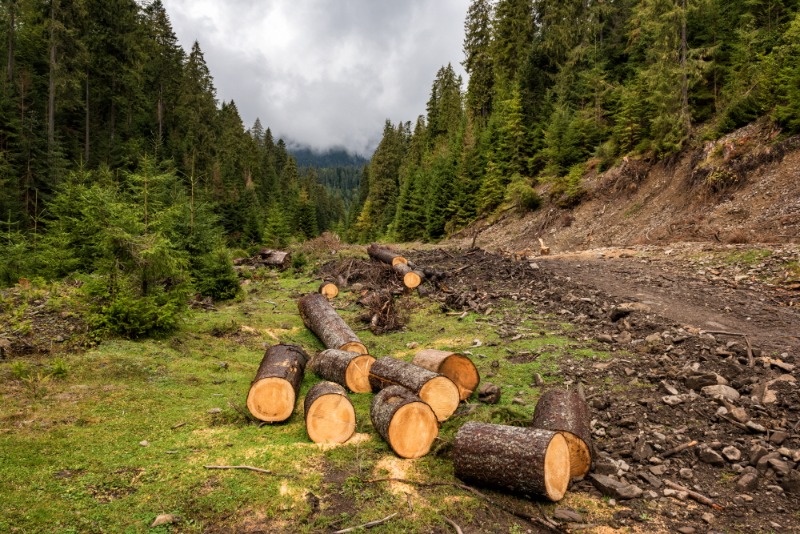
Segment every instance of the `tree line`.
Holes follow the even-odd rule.
[[[350,239],[437,240],[479,218],[511,206],[534,210],[542,202],[532,186],[543,183],[556,204],[567,207],[580,201],[583,192],[581,181],[587,170],[608,168],[623,157],[666,158],[696,142],[719,137],[764,116],[788,134],[800,132],[800,17],[797,0],[752,0],[733,2],[714,0],[472,0],[466,15],[463,65],[470,78],[466,87],[451,65],[440,68],[433,83],[425,114],[414,122],[386,123],[381,141],[369,165],[348,230]]]
[[[97,324],[135,337],[172,329],[191,292],[226,299],[239,291],[229,252],[231,247],[285,246],[291,240],[311,238],[345,220],[345,198],[333,187],[324,186],[314,168],[300,169],[284,143],[258,121],[246,130],[234,102],[217,101],[214,83],[197,41],[187,54],[179,44],[161,0],[1,0],[0,5],[0,49],[5,67],[0,74],[0,287],[16,283],[22,277],[51,280],[80,275]]]

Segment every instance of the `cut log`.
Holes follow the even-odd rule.
[[[542,429],[531,429],[470,421],[463,425],[455,436],[452,455],[455,475],[462,480],[533,496],[545,497],[552,501],[559,501],[566,492],[570,477],[569,450],[566,440],[560,433]]]
[[[309,293],[298,301],[299,312],[304,323],[322,342],[325,347],[364,354],[368,353],[367,349],[352,330],[332,307],[327,298],[318,293]]]
[[[390,446],[398,456],[409,459],[421,457],[428,453],[433,442],[438,435],[438,427],[437,418],[430,406],[424,402],[416,395],[402,386],[396,385],[381,390],[373,399],[370,411],[372,423],[378,433]]]
[[[393,270],[403,278],[403,284],[411,290],[419,286],[425,278],[425,274],[421,271],[413,269],[409,264],[408,260],[389,249],[374,243],[368,247],[367,251],[370,257],[377,260],[392,266]]]
[[[390,249],[377,244],[378,243],[373,243],[367,248],[367,252],[370,257],[376,260],[393,266],[399,263],[407,264],[408,260],[401,255]]]
[[[316,443],[342,443],[346,441],[354,434],[356,427],[355,410],[343,387],[333,382],[326,381],[318,383],[311,388],[307,394],[304,403],[305,424],[309,438]]]
[[[288,252],[269,249],[263,249],[259,251],[258,256],[260,258],[259,262],[264,265],[277,267],[280,269],[285,269],[291,266],[291,254]]]
[[[331,282],[325,282],[318,287],[318,292],[329,300],[334,298],[338,295],[339,291],[337,285]]]
[[[537,402],[532,421],[532,427],[559,432],[564,436],[569,447],[570,455],[571,477],[582,477],[591,469],[593,454],[593,443],[591,437],[590,414],[588,406],[577,391],[568,391],[561,389],[553,389],[543,394]]]
[[[392,385],[399,385],[408,389],[418,396],[433,409],[438,421],[445,421],[454,413],[458,406],[460,399],[458,387],[448,378],[408,362],[389,357],[384,357],[375,361],[369,372],[369,381],[374,392]]]
[[[372,391],[369,379],[369,371],[375,361],[373,356],[334,349],[327,349],[316,355],[311,361],[311,370],[323,379],[337,383],[355,393],[366,393]]]
[[[460,400],[466,400],[477,389],[480,379],[478,371],[472,361],[466,356],[452,352],[433,349],[425,349],[417,352],[413,360],[413,364],[445,376],[455,383],[459,390]]]
[[[262,360],[248,393],[246,404],[251,414],[259,420],[269,422],[279,422],[284,421],[290,417],[293,411],[303,377],[308,356],[300,346],[279,344],[268,348]]]
[[[414,270],[406,263],[397,263],[392,266],[392,269],[402,277],[404,285],[409,289],[413,289],[417,287],[421,284],[425,277],[424,273],[422,271]]]

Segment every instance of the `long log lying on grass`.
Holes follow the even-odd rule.
[[[460,479],[527,495],[545,497],[552,501],[560,501],[566,492],[570,477],[569,450],[565,439],[561,434],[547,430],[523,428],[471,421],[463,425],[455,436],[452,455],[455,475]]]
[[[416,270],[409,266],[408,260],[389,249],[373,243],[368,247],[367,251],[370,257],[374,259],[390,265],[395,272],[402,277],[404,285],[410,289],[413,289],[419,286],[425,278],[425,274],[421,270]]]
[[[477,388],[480,381],[480,377],[477,369],[473,362],[466,356],[452,352],[433,349],[425,349],[417,352],[412,362],[413,364],[445,376],[455,383],[458,388],[461,400],[466,400]]]
[[[431,407],[439,421],[445,421],[455,412],[460,401],[459,388],[448,378],[408,362],[389,357],[384,357],[375,361],[369,372],[369,380],[374,392],[392,385],[400,385],[410,390]]]
[[[334,382],[355,393],[366,393],[372,391],[369,379],[369,371],[375,361],[373,356],[335,349],[327,349],[316,355],[310,363],[311,370],[323,379]]]
[[[416,395],[404,387],[396,385],[385,388],[375,395],[371,404],[370,414],[372,423],[379,435],[387,442],[397,455],[403,458],[419,458],[428,453],[433,442],[438,435],[438,427],[437,418],[430,406],[424,402]]]
[[[293,411],[308,358],[304,350],[300,346],[279,344],[272,346],[267,349],[248,392],[246,404],[251,414],[258,419],[267,422],[279,422],[284,421],[290,417]]]
[[[364,354],[368,353],[367,349],[352,330],[332,307],[327,298],[318,293],[310,293],[298,300],[298,306],[301,317],[305,325],[316,334],[325,347]]]
[[[561,389],[553,389],[543,394],[537,402],[532,421],[532,427],[559,432],[563,435],[567,442],[570,453],[571,477],[582,477],[591,469],[593,454],[593,443],[591,437],[590,414],[588,406],[577,391],[569,391]]]
[[[343,387],[333,382],[325,381],[318,383],[311,388],[307,394],[304,403],[304,411],[306,428],[310,439],[316,443],[342,443],[348,440],[355,432],[356,424],[355,410]]]

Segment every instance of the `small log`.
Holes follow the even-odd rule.
[[[373,243],[367,248],[367,252],[370,257],[376,260],[393,266],[399,263],[407,264],[408,260],[401,255],[390,249],[377,244],[378,243]]]
[[[397,455],[403,458],[419,458],[428,453],[433,442],[438,435],[438,427],[437,418],[431,407],[416,395],[402,386],[394,385],[381,390],[373,399],[370,411],[372,423],[379,435],[387,442]]]
[[[279,344],[268,348],[263,358],[249,390],[246,402],[247,408],[253,416],[262,421],[271,422],[281,422],[289,418],[293,412],[308,357],[304,350],[300,346]]]
[[[322,342],[325,347],[364,354],[368,353],[367,349],[356,335],[333,308],[327,298],[318,293],[309,293],[298,301],[299,312],[304,323]]]
[[[414,270],[405,263],[397,263],[392,266],[392,269],[402,277],[404,285],[409,289],[413,289],[421,285],[425,277],[424,273],[422,271]]]
[[[354,408],[344,389],[341,385],[327,381],[317,383],[311,388],[305,397],[304,406],[305,423],[309,438],[316,443],[344,443],[354,434],[356,427],[356,418]]]
[[[569,450],[567,442],[561,434],[549,430],[513,427],[472,421],[463,425],[455,436],[452,455],[455,475],[461,479],[528,495],[545,497],[552,501],[559,501],[565,495],[570,478]]]
[[[454,413],[458,406],[460,399],[458,387],[448,378],[408,362],[389,357],[384,357],[375,361],[369,372],[369,381],[374,392],[392,385],[399,385],[408,389],[418,396],[426,403],[431,406],[439,421],[445,421]]]
[[[288,252],[269,249],[261,249],[258,254],[259,259],[258,262],[266,266],[272,266],[277,267],[282,270],[291,266],[291,254]]]
[[[355,393],[366,393],[372,391],[369,379],[369,371],[375,361],[373,356],[334,349],[327,349],[316,355],[311,362],[311,370],[323,379],[334,382]]]
[[[559,432],[564,436],[569,447],[570,455],[571,477],[575,478],[584,476],[591,468],[593,456],[593,443],[591,437],[591,418],[589,408],[577,391],[569,391],[561,389],[553,389],[543,394],[537,402],[532,421],[532,427]]]
[[[334,298],[338,295],[339,291],[337,285],[331,282],[323,282],[318,289],[318,293],[324,296],[329,300]]]
[[[480,377],[477,368],[469,358],[461,354],[433,349],[425,349],[416,353],[412,363],[416,365],[445,376],[455,383],[459,390],[460,400],[464,401],[476,390],[480,381]]]

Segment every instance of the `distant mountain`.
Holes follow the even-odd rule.
[[[296,160],[298,167],[325,168],[361,167],[368,163],[369,160],[359,155],[351,154],[340,148],[330,149],[323,152],[318,152],[306,147],[290,147],[289,152]]]

